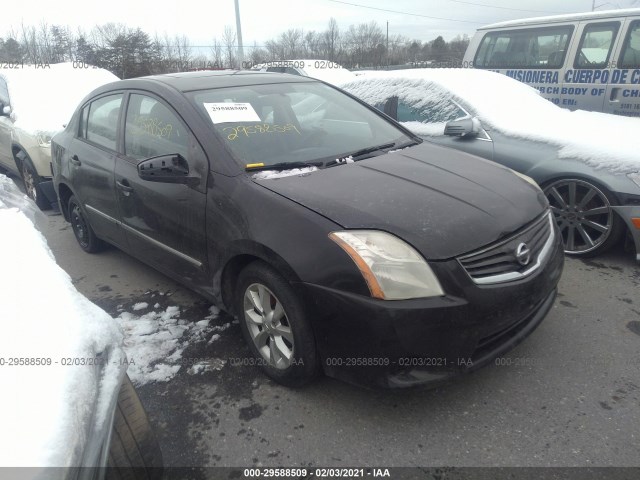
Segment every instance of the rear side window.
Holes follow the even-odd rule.
[[[171,109],[155,98],[138,94],[131,94],[127,111],[125,129],[125,154],[135,159],[148,158],[161,155],[179,154],[188,159],[189,143],[189,136],[188,131],[180,119]]]
[[[474,67],[479,68],[534,68],[557,69],[563,66],[569,41],[573,32],[573,26],[549,27],[489,32],[483,38],[474,60]]]
[[[99,145],[115,151],[118,125],[118,121],[123,94],[118,94],[102,97],[92,102],[82,112],[79,136]]]
[[[618,21],[613,23],[593,23],[585,26],[574,62],[574,68],[581,69],[594,69],[607,68],[612,49],[620,26]]]
[[[636,20],[630,24],[624,44],[619,62],[619,68],[640,68],[640,20]]]

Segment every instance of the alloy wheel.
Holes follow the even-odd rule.
[[[595,250],[604,244],[611,234],[613,222],[613,212],[607,196],[599,189],[586,181],[574,179],[565,179],[556,181],[545,187],[544,192],[548,200],[564,242],[565,253],[577,255],[589,253]]]
[[[270,365],[278,369],[286,369],[291,365],[294,353],[294,339],[290,324],[281,302],[265,285],[258,283],[253,283],[246,288],[243,303],[244,317],[250,336],[263,359]]]
[[[34,174],[29,166],[25,163],[24,165],[23,163],[22,174],[26,192],[29,197],[35,201],[37,201],[37,197],[36,182]]]

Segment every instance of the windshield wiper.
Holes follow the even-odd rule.
[[[298,168],[319,167],[323,166],[323,162],[279,162],[281,163],[269,164],[259,164],[261,163],[247,165],[244,169],[248,172],[270,170],[280,170],[278,171],[293,169]]]
[[[353,162],[358,160],[357,157],[361,157],[365,155],[389,148],[395,147],[395,142],[388,143],[376,146],[364,148],[348,154],[346,154],[334,160],[329,161],[324,164],[325,167],[329,167]]]

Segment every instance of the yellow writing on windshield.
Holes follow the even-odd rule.
[[[173,124],[165,123],[155,117],[151,117],[144,115],[136,115],[134,118],[134,124],[141,129],[142,133],[156,137],[167,138],[171,137],[173,129]]]
[[[248,137],[255,134],[278,133],[296,133],[301,134],[295,125],[290,123],[284,125],[268,124],[258,124],[250,126],[242,126],[226,127],[221,130],[224,132],[230,131],[227,136],[227,139],[231,141],[235,140],[239,137]]]

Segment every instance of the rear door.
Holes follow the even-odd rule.
[[[206,187],[208,172],[208,162],[204,152],[192,133],[178,114],[160,98],[143,92],[130,94],[124,124],[123,154],[117,159],[115,173],[116,189],[123,227],[132,253],[160,270],[198,286],[206,286],[208,282],[206,271],[206,242],[205,223]],[[137,166],[143,159],[170,154],[180,154],[188,161],[191,175],[200,178],[199,184],[191,186],[180,184],[152,182],[143,180],[138,176]]]
[[[8,115],[3,115],[1,110],[0,110],[0,165],[15,172],[16,171],[16,166],[11,151],[12,134],[13,126],[13,122]],[[5,106],[9,106],[9,95],[6,80],[0,75],[0,109]]]
[[[619,46],[614,57],[614,66],[605,97],[604,112],[627,116],[640,117],[640,19],[627,18],[620,36]]]
[[[69,168],[69,178],[75,194],[83,205],[92,228],[99,237],[122,248],[126,247],[124,234],[118,225],[119,219],[118,205],[114,189],[114,171],[118,138],[118,124],[121,112],[123,93],[103,95],[89,103],[81,110],[78,130],[67,151]]]

